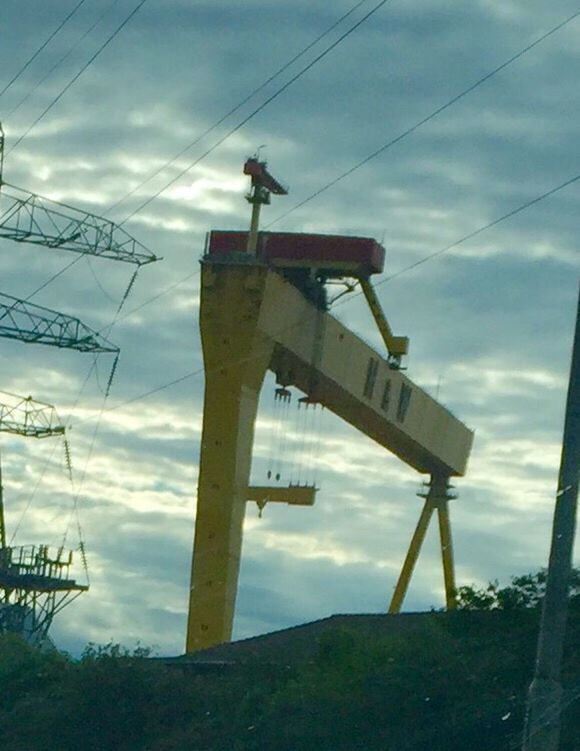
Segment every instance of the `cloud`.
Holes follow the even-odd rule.
[[[56,642],[76,652],[87,640],[155,643],[165,654],[183,650],[204,388],[198,321],[200,297],[198,268],[206,230],[245,228],[250,220],[241,163],[261,145],[273,173],[291,186],[288,198],[274,198],[262,218],[274,230],[375,236],[387,245],[387,276],[399,272],[568,179],[577,171],[577,22],[572,22],[457,103],[342,181],[276,223],[278,217],[397,136],[576,10],[571,2],[477,2],[464,7],[433,1],[389,4],[123,227],[165,260],[143,268],[109,336],[122,350],[110,398],[102,407],[112,359],[88,355],[2,339],[1,388],[54,403],[68,422],[76,485],[68,487],[61,447],[1,434],[8,526],[13,531],[37,486],[18,532],[17,542],[60,541],[68,524],[70,545],[76,545],[75,495],[88,549],[92,587],[54,622]],[[546,565],[577,292],[577,186],[571,186],[441,255],[376,287],[394,331],[411,337],[408,374],[475,430],[476,438],[467,476],[456,481],[459,497],[451,507],[459,583],[501,579]],[[351,6],[347,3],[198,3],[170,0],[146,6],[3,164],[5,181],[103,215],[131,190],[136,191],[110,213],[119,222],[219,140],[323,48],[319,46],[206,137],[204,132]],[[274,464],[286,483],[300,477],[320,487],[313,509],[268,505],[262,520],[248,507],[235,634],[243,636],[343,611],[385,610],[423,502],[414,496],[424,479],[326,412],[320,420],[319,441],[301,425],[295,410],[286,425],[283,452],[269,375],[260,404],[252,481],[263,483]],[[106,333],[134,270],[121,263],[83,259],[31,299],[75,316]],[[1,291],[25,298],[74,258],[71,253],[0,240]],[[13,0],[4,0],[3,18],[11,33],[0,51],[0,67],[6,80],[31,55],[70,4],[61,0],[31,13]],[[105,25],[4,124],[8,148],[62,88],[107,34]],[[93,21],[95,9],[86,8],[0,100],[0,114],[8,112]],[[406,603],[409,610],[443,605],[443,584],[435,524],[425,544]],[[384,348],[362,297],[345,296],[333,313],[380,351]],[[141,182],[199,137],[199,143],[143,186]],[[121,5],[107,21],[111,30],[127,9]]]

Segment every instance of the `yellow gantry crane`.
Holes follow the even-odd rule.
[[[253,210],[250,232],[211,231],[202,264],[200,321],[205,373],[205,390],[196,522],[192,566],[186,650],[190,653],[231,639],[241,554],[243,521],[248,499],[262,505],[271,500],[303,505],[314,503],[314,487],[249,487],[255,421],[261,387],[267,370],[273,371],[282,390],[292,386],[303,392],[308,404],[321,404],[430,479],[426,482],[425,504],[389,608],[391,613],[400,610],[432,513],[438,511],[447,607],[455,606],[454,568],[448,508],[451,477],[464,475],[474,434],[437,401],[411,381],[400,368],[402,358],[408,351],[408,338],[394,336],[368,278],[384,268],[384,249],[374,239],[323,235],[258,232],[259,205],[268,203],[270,192],[283,194],[287,191],[268,172],[266,163],[248,159],[243,172],[251,176],[252,188],[248,198]],[[328,313],[326,282],[354,278],[360,285],[388,350],[384,357]]]

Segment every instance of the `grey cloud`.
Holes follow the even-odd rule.
[[[561,429],[577,281],[577,188],[571,187],[445,255],[377,288],[395,330],[411,337],[409,373],[477,431],[470,472],[457,483],[460,497],[452,509],[460,582],[502,578],[544,565]],[[263,212],[266,223],[388,141],[574,10],[570,2],[479,2],[468,6],[435,0],[428,3],[390,4],[176,185],[206,185],[190,198],[164,194],[126,226],[165,261],[142,270],[124,310],[129,311],[196,268],[206,229],[246,227],[249,209],[234,187],[244,157],[264,142],[272,170],[290,184],[291,194]],[[5,180],[99,213],[184,147],[349,6],[305,3],[192,3],[174,0],[147,6],[5,163]],[[272,229],[384,236],[391,274],[565,180],[576,170],[577,53],[572,24],[427,125]],[[94,567],[93,590],[68,609],[55,626],[56,641],[76,651],[88,639],[154,643],[166,652],[182,650],[204,381],[202,374],[107,414],[97,435],[79,509]],[[314,509],[269,508],[258,526],[254,508],[248,509],[236,633],[243,636],[340,611],[384,610],[421,505],[414,495],[420,478],[330,416],[323,422],[318,501]],[[123,350],[108,407],[116,406],[201,366],[197,316],[198,276],[114,326],[111,337]],[[92,361],[91,357],[2,339],[2,387],[53,402],[67,415]],[[72,313],[97,329],[108,326],[121,295],[133,270],[121,264],[91,261],[103,295],[84,259],[35,298],[39,303]],[[29,9],[7,0],[2,14],[11,33],[0,51],[1,70],[14,70],[71,4],[32,2]],[[0,241],[1,290],[24,297],[72,259],[71,254]],[[54,461],[23,524],[21,540],[60,537],[70,509],[70,496],[57,493],[62,467]],[[2,436],[5,482],[12,500],[10,523],[21,512],[46,456],[32,443]],[[100,387],[93,375],[85,387],[71,434],[75,471],[86,462],[110,364],[100,357]],[[442,579],[435,535],[429,536],[406,607],[412,609],[441,604]],[[46,105],[76,68],[72,62],[5,124],[9,143]],[[0,104],[7,109],[89,23],[89,13],[79,19]],[[227,131],[226,124],[113,213],[122,218]],[[336,308],[337,316],[383,349],[361,298]],[[254,478],[265,478],[271,430],[258,427]],[[272,419],[271,378],[261,403],[261,418]]]

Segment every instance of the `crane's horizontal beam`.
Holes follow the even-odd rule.
[[[0,237],[20,242],[29,243],[142,265],[158,260],[156,256],[119,226],[106,219],[51,200],[5,183],[0,183]]]
[[[406,464],[425,474],[464,475],[474,434],[450,412],[399,370],[393,369],[388,361],[331,315],[315,306],[279,274],[262,265],[210,264],[204,269],[203,284],[215,285],[211,291],[223,300],[226,287],[237,279],[245,288],[255,290],[261,300],[257,331],[261,338],[274,344],[270,365],[282,385],[293,385],[402,459]]]
[[[37,401],[30,397],[26,398],[0,391],[0,432],[5,432],[23,436],[41,438],[65,434],[65,427],[60,423],[54,406]]]
[[[15,339],[28,343],[38,343],[85,352],[104,353],[119,353],[119,348],[89,328],[76,318],[0,293],[0,337]]]

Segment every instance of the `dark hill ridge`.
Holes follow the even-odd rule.
[[[162,658],[167,664],[241,664],[255,662],[295,666],[311,660],[316,656],[320,640],[332,632],[347,631],[355,637],[369,642],[401,637],[425,639],[425,630],[431,628],[450,628],[453,632],[477,635],[482,638],[496,639],[500,637],[508,643],[512,638],[522,638],[521,630],[525,630],[527,637],[535,633],[534,625],[539,624],[539,612],[531,609],[514,612],[495,610],[487,612],[480,611],[428,612],[389,614],[336,614],[326,618],[273,632],[223,644],[191,654],[176,657]]]

